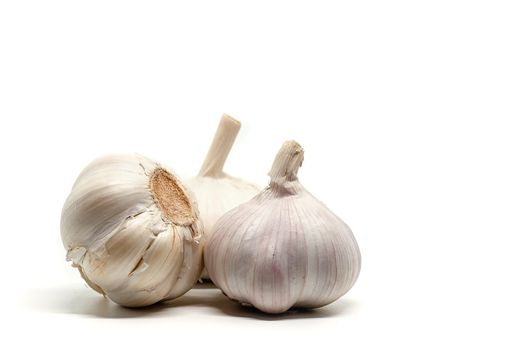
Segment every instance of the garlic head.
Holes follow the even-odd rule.
[[[240,122],[224,113],[221,119],[215,135],[199,174],[195,177],[184,182],[193,193],[199,205],[199,210],[204,229],[204,234],[207,240],[212,233],[213,226],[222,215],[231,209],[249,200],[259,193],[260,189],[257,185],[229,175],[224,172],[223,168],[227,158],[241,126]],[[205,279],[209,278],[205,268],[201,277]]]
[[[361,259],[359,248],[350,228],[324,205],[306,190],[297,179],[297,172],[305,156],[302,148],[296,141],[287,141],[276,156],[270,174],[270,185],[251,200],[233,209],[220,218],[206,244],[204,253],[206,266],[211,279],[228,297],[244,304],[250,304],[267,313],[281,313],[292,307],[317,308],[331,303],[346,293],[354,284],[360,271]]]
[[[137,155],[114,155],[96,159],[83,170],[77,179],[63,207],[61,219],[61,235],[68,259],[92,288],[120,305],[132,307],[144,306],[180,296],[190,289],[198,279],[203,267],[202,257],[203,241],[202,228],[197,207],[192,197],[175,175],[166,168],[147,158]]]

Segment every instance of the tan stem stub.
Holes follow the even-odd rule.
[[[199,176],[220,177],[224,174],[223,169],[224,165],[241,126],[241,123],[235,119],[225,114],[224,114],[221,119],[213,140],[199,173]]]
[[[181,184],[176,177],[164,169],[162,168],[156,168],[150,176],[149,186],[156,204],[162,212],[163,216],[174,224],[186,226],[191,224],[196,220],[191,201]]]
[[[272,183],[280,183],[297,180],[297,173],[300,166],[301,166],[304,159],[304,151],[300,144],[295,141],[285,141],[276,156],[269,174]]]

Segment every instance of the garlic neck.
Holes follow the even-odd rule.
[[[226,160],[240,128],[240,122],[233,118],[225,114],[224,114],[221,119],[213,140],[206,157],[202,165],[198,175],[202,177],[214,177],[216,178],[225,176],[223,169]]]
[[[304,151],[300,144],[295,141],[286,141],[281,148],[276,156],[269,174],[270,178],[270,187],[290,187],[295,182],[297,182],[297,173],[299,168],[302,164],[304,157]]]

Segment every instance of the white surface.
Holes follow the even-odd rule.
[[[304,2],[266,1],[255,5],[239,1],[194,2],[184,6],[170,2],[54,1],[4,1],[0,3],[0,118],[2,253],[0,291],[3,302],[1,348],[48,347],[55,349],[113,348],[179,348],[192,346],[260,348],[283,345],[314,348],[339,347],[353,349],[446,349],[485,348],[524,349],[524,314],[525,156],[525,84],[525,13],[522,1],[424,1]],[[226,166],[228,173],[263,183],[276,151],[284,140],[294,138],[304,145],[306,158],[299,176],[305,186],[351,226],[362,249],[363,269],[355,287],[341,300],[316,312],[269,317],[233,305],[213,289],[196,289],[169,307],[156,307],[141,311],[121,309],[92,293],[65,261],[59,235],[60,208],[78,172],[91,158],[114,151],[138,152],[167,163],[187,177],[198,171],[220,116],[224,111],[243,121],[243,128]]]

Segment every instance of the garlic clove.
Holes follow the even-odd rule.
[[[159,164],[139,155],[114,155],[100,158],[89,164],[78,177],[64,205],[61,220],[61,233],[64,246],[68,252],[66,257],[80,270],[81,275],[94,290],[106,295],[115,302],[125,306],[143,306],[182,295],[194,285],[202,270],[202,227],[197,208],[192,196],[174,174]]]
[[[244,304],[250,304],[267,313],[281,313],[292,307],[303,307],[314,308],[326,305],[338,299],[352,287],[359,275],[361,258],[357,243],[349,227],[303,187],[297,179],[297,172],[305,156],[302,147],[294,141],[284,143],[275,160],[269,174],[271,179],[268,187],[251,200],[229,211],[217,222],[205,248],[205,263],[212,281],[229,297]]]
[[[257,185],[229,175],[224,172],[223,168],[241,126],[239,121],[225,114],[224,114],[221,119],[209,150],[198,175],[184,183],[192,190],[199,205],[200,216],[203,223],[205,237],[211,236],[213,227],[219,218],[225,213],[236,206],[249,200],[259,193],[260,189]],[[206,279],[209,278],[205,268],[200,278]]]

